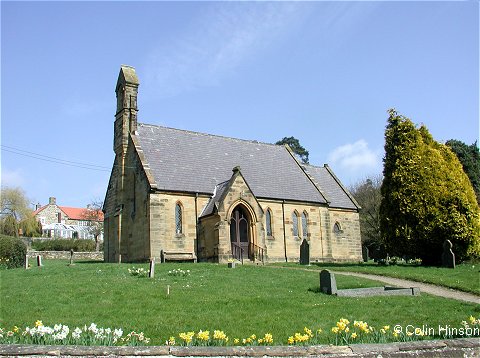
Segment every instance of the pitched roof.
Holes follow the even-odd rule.
[[[58,206],[58,207],[69,219],[76,220],[89,220],[85,218],[85,211],[88,209],[82,208],[76,208],[72,207]],[[48,204],[34,211],[33,214],[34,216],[38,214],[46,208],[52,204]],[[100,221],[104,221],[104,217],[103,212],[99,211],[99,217]]]
[[[303,165],[306,172],[313,177],[314,180],[325,194],[329,203],[329,207],[352,209],[359,209],[360,207],[348,191],[340,182],[327,165],[323,167],[319,167],[311,165]]]
[[[59,208],[70,218],[68,219],[77,220],[88,220],[86,217],[85,212],[89,209],[81,208],[67,207],[63,206],[59,206]],[[103,212],[99,211],[99,217],[100,221],[103,221]]]
[[[194,132],[146,124],[138,124],[137,133],[137,138],[146,162],[149,166],[158,189],[163,190],[205,193],[212,195],[216,185],[229,179],[232,175],[232,168],[240,165],[242,174],[256,197],[322,203],[326,203],[325,199],[286,148],[282,146]]]

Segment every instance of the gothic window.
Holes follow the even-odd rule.
[[[176,230],[176,234],[181,234],[183,233],[182,226],[182,207],[180,203],[177,203],[175,207],[175,218]]]
[[[292,220],[293,232],[293,236],[299,236],[298,227],[299,225],[298,220],[299,222],[298,214],[295,210],[292,214]]]
[[[334,225],[333,232],[338,235],[342,233],[343,232],[341,226],[339,222],[336,222]]]
[[[307,218],[307,214],[308,213],[304,212],[302,214],[302,234],[303,238],[307,238],[308,236],[308,227]]]
[[[268,236],[272,236],[272,226],[271,217],[271,213],[270,209],[267,209],[266,212],[266,235]]]

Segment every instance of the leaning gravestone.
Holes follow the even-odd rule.
[[[306,239],[304,239],[300,247],[300,264],[303,265],[308,265],[310,264],[309,245],[309,244]]]
[[[442,266],[444,267],[451,268],[455,268],[455,256],[452,250],[453,245],[450,240],[445,240],[444,244],[443,245],[442,262]]]
[[[335,278],[334,274],[327,270],[322,270],[320,273],[320,288],[321,292],[332,295],[336,295],[337,293],[337,287]]]

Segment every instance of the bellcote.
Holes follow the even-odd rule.
[[[137,110],[137,97],[138,91],[139,81],[134,68],[126,65],[122,65],[120,71],[117,82],[116,86],[117,106],[117,113],[118,113],[125,109],[132,109]]]
[[[128,143],[129,133],[136,134],[137,126],[137,114],[138,110],[137,105],[137,98],[139,81],[134,68],[126,65],[122,65],[120,71],[115,89],[117,100],[114,129],[114,151],[118,154],[125,153]]]

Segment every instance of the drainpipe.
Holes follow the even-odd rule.
[[[197,202],[198,198],[198,193],[199,192],[195,193],[195,222],[196,220],[195,231],[196,242],[195,246],[197,261],[198,263],[199,257],[199,253],[198,255],[199,247],[198,226],[199,225],[198,214]]]
[[[282,206],[283,224],[283,228],[284,244],[284,248],[285,262],[288,262],[287,254],[286,241],[286,236],[285,219],[285,213],[284,208],[285,200],[282,200]]]

